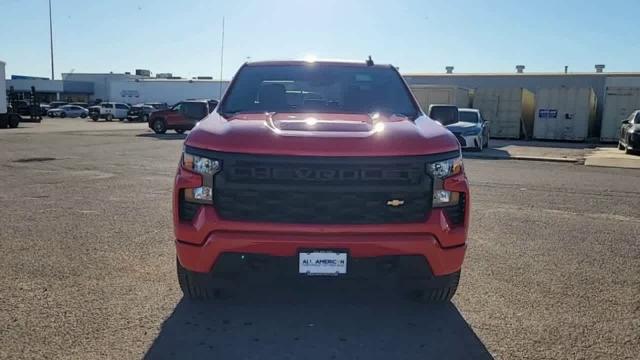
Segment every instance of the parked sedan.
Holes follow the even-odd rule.
[[[482,117],[482,115],[478,109],[471,109],[461,108],[459,111],[459,122],[452,124],[446,126],[456,137],[460,143],[462,148],[469,148],[480,151],[489,146],[489,141],[490,137],[488,121]]]
[[[619,135],[619,144],[618,146],[620,150],[625,150],[628,154],[640,151],[640,110],[636,110],[628,117],[622,121],[620,130]]]
[[[65,105],[58,108],[50,109],[46,112],[49,117],[59,117],[63,118],[68,117],[77,117],[86,118],[90,112],[88,110],[79,106],[71,105]]]

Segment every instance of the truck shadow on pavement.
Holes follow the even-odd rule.
[[[240,290],[231,298],[210,303],[193,302],[183,298],[163,324],[159,334],[145,355],[145,359],[303,359],[307,360],[320,359],[493,359],[487,349],[452,303],[428,305],[416,303],[389,288],[353,286],[343,287],[334,282],[315,282],[310,286],[281,286],[277,288],[266,285],[250,286]]]
[[[160,140],[182,140],[186,139],[187,135],[188,134],[181,134],[173,133],[165,134],[147,133],[144,133],[136,135],[136,137],[151,138],[152,138]]]

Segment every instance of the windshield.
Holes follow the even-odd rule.
[[[241,69],[234,82],[221,107],[220,113],[253,112],[311,112],[366,113],[379,112],[404,115],[410,117],[416,117],[419,111],[414,104],[406,87],[397,72],[389,67],[363,67],[321,64],[302,64],[277,66],[259,65],[247,66]]]
[[[474,123],[478,123],[478,115],[476,112],[468,111],[460,111],[459,114],[459,121],[461,122]]]

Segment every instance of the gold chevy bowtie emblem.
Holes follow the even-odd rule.
[[[404,205],[405,201],[403,200],[394,199],[386,202],[387,205],[389,206],[396,207]]]

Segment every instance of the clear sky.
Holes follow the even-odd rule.
[[[640,0],[543,0],[531,1],[499,0],[313,0],[309,1],[279,0],[227,0],[223,1],[201,0],[52,0],[56,79],[63,72],[125,72],[140,68],[187,77],[202,75],[219,77],[222,17],[226,16],[223,78],[230,78],[243,61],[302,57],[311,53],[320,58],[364,59],[370,54],[376,62],[391,63],[400,67],[401,72],[443,72],[445,65],[454,65],[457,72],[513,72],[516,64],[525,64],[528,71],[562,71],[567,64],[570,71],[592,71],[595,63],[605,63],[608,71],[640,71]],[[0,59],[7,62],[7,74],[50,76],[48,0],[0,0]]]

